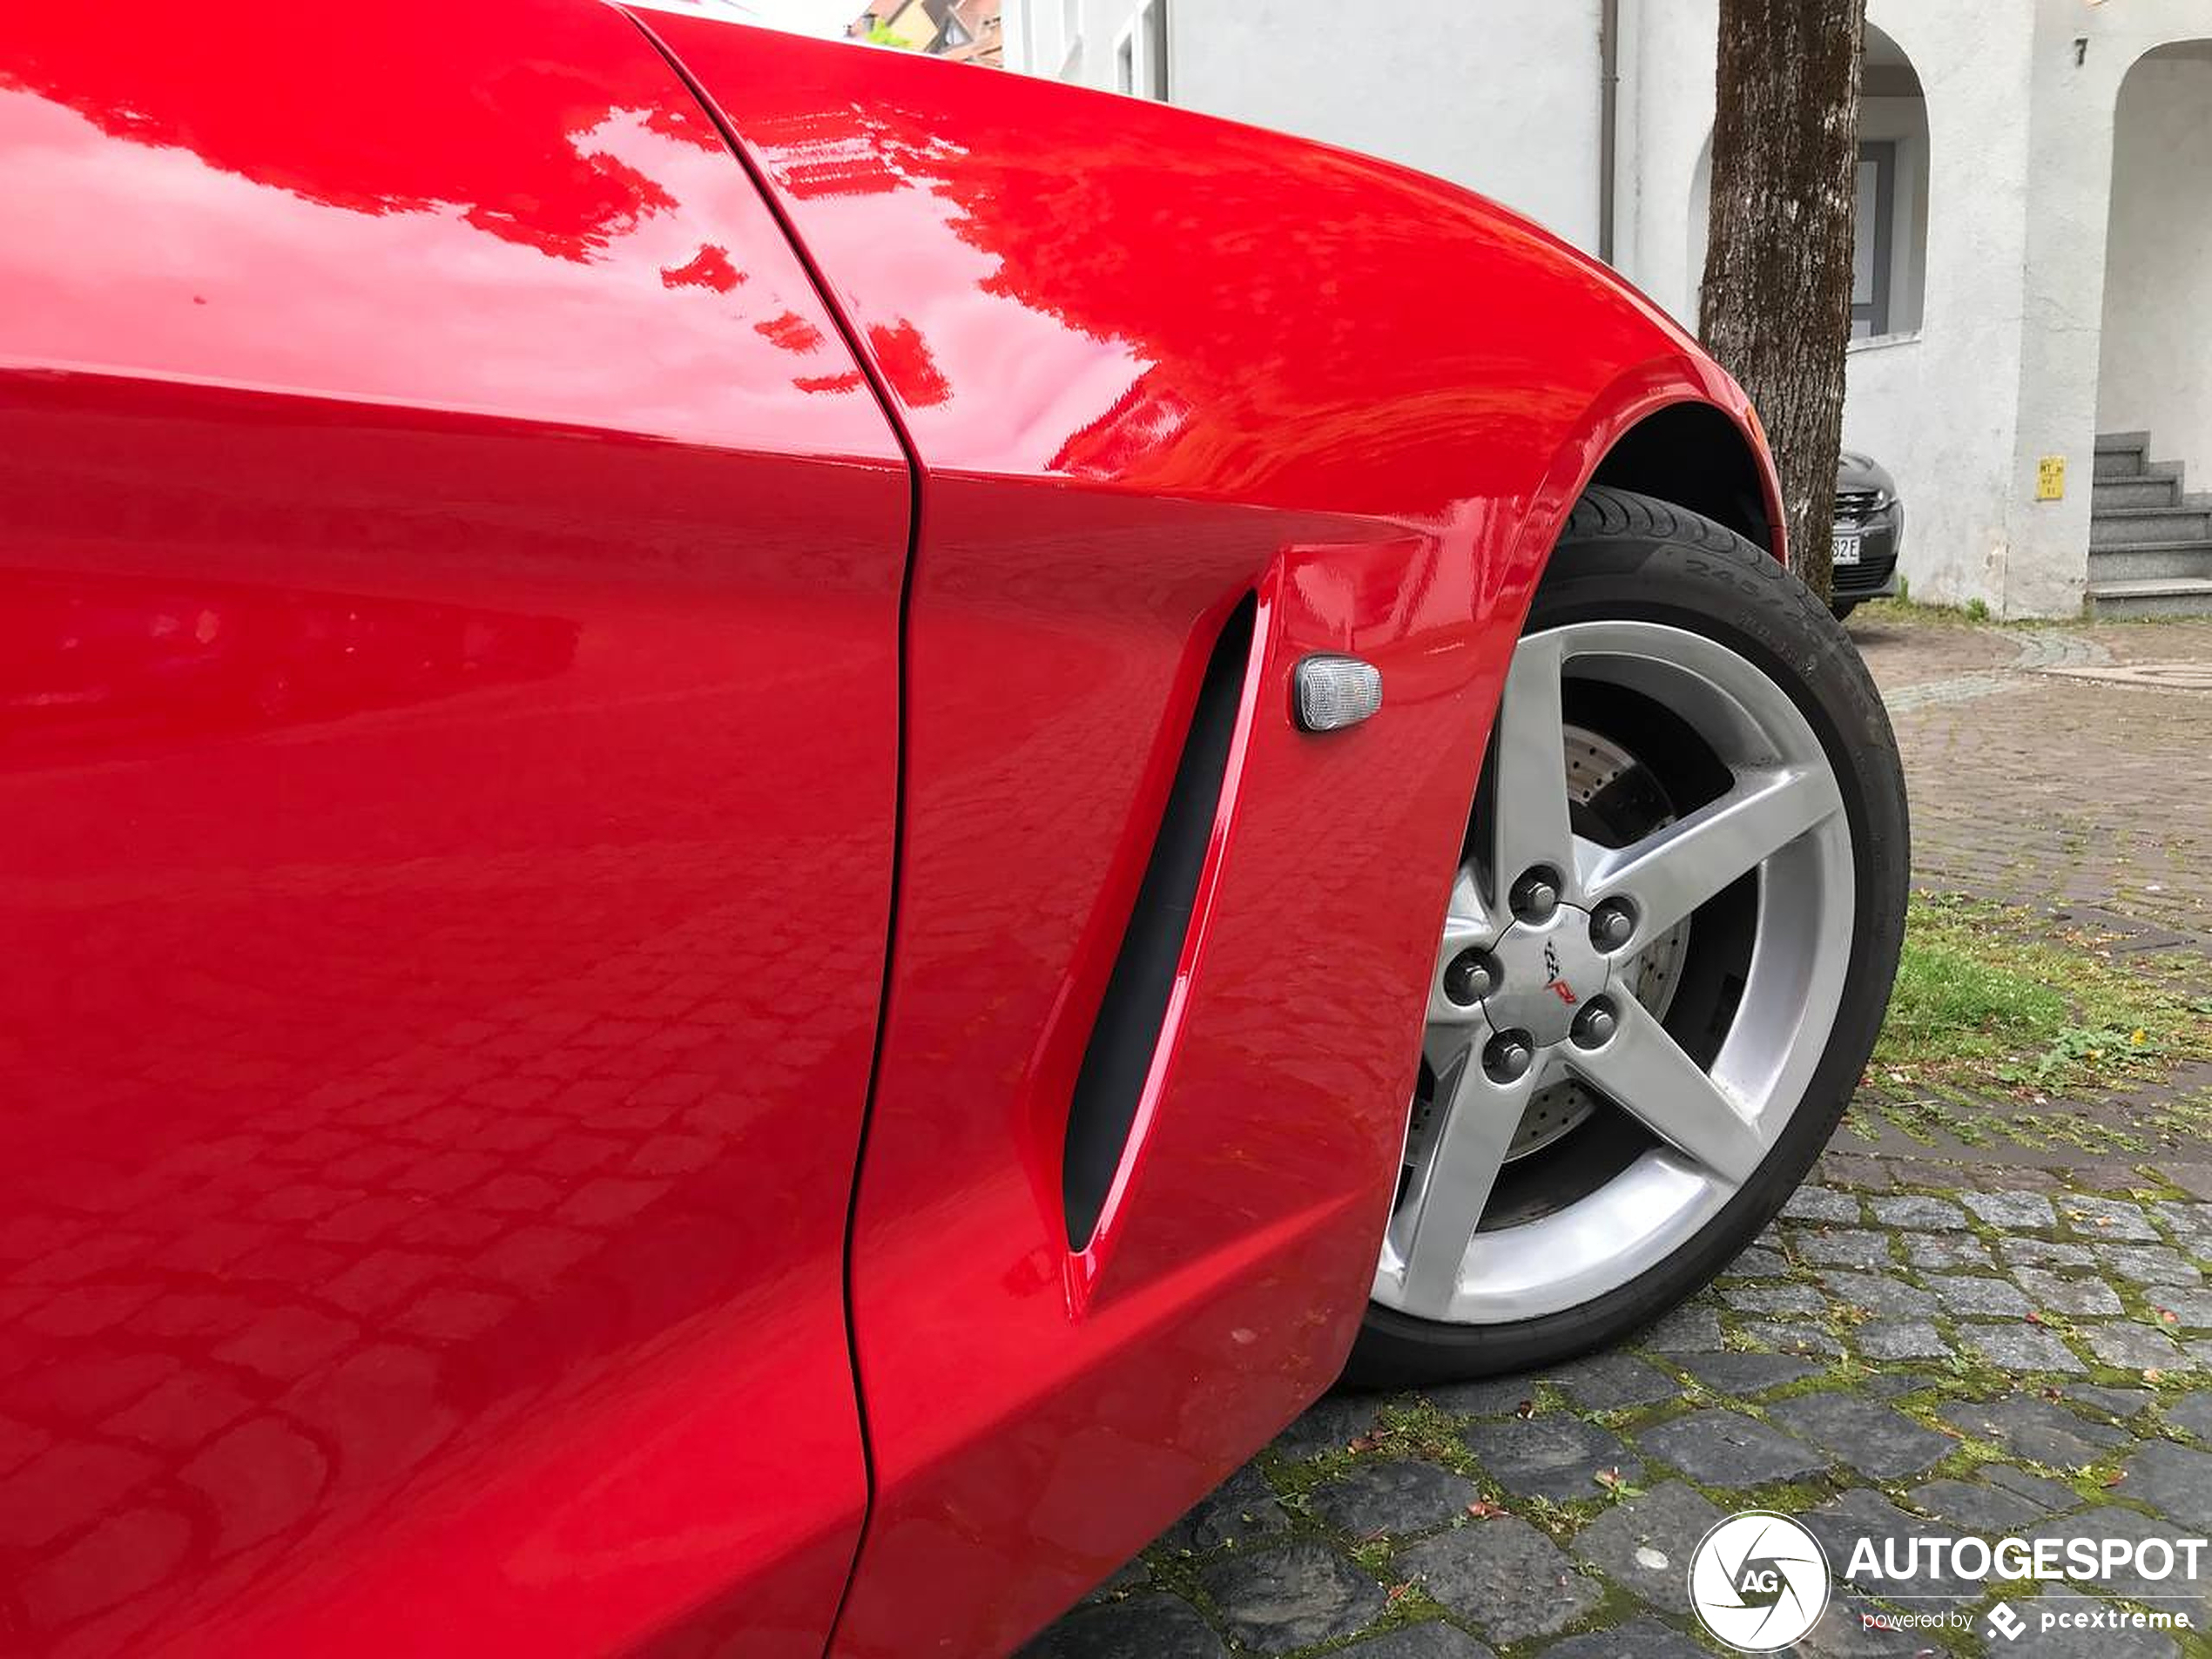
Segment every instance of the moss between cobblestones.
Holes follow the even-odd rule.
[[[1296,1651],[1289,1659],[1303,1659],[1338,1652],[1394,1629],[1415,1623],[1440,1622],[1473,1632],[1472,1629],[1410,1580],[1394,1579],[1386,1572],[1378,1574],[1391,1598],[1381,1615],[1371,1625],[1350,1635]]]
[[[1293,1518],[1289,1537],[1268,1539],[1260,1548],[1271,1548],[1297,1537],[1325,1537],[1383,1587],[1391,1599],[1376,1622],[1352,1635],[1298,1650],[1285,1659],[1315,1659],[1401,1626],[1438,1621],[1475,1632],[1396,1567],[1396,1554],[1409,1544],[1475,1524],[1467,1514],[1420,1533],[1356,1540],[1321,1524],[1310,1510],[1311,1494],[1363,1463],[1391,1458],[1417,1458],[1447,1467],[1475,1481],[1485,1501],[1529,1523],[1562,1544],[1620,1496],[1608,1494],[1564,1503],[1517,1497],[1501,1487],[1468,1452],[1457,1432],[1467,1420],[1417,1397],[1391,1401],[1379,1409],[1376,1429],[1352,1446],[1298,1460],[1264,1454],[1262,1468]],[[1496,1648],[1502,1659],[1539,1649],[1564,1636],[1602,1629],[1650,1611],[1601,1573],[1588,1575],[1602,1597],[1591,1612],[1555,1636]],[[1217,1612],[1203,1589],[1197,1556],[1163,1551],[1151,1555],[1155,1582],[1189,1598],[1211,1622],[1218,1622]],[[1532,1390],[1532,1416],[1567,1409],[1556,1391],[1542,1386]]]
[[[1759,1273],[1723,1276],[1718,1317],[1724,1344],[1753,1346],[1728,1287],[1793,1284],[1820,1288],[1825,1309],[1804,1323],[1843,1343],[1841,1357],[1820,1356],[1815,1373],[1743,1399],[1702,1384],[1689,1369],[1696,1357],[1635,1348],[1640,1358],[1681,1384],[1674,1397],[1610,1409],[1583,1408],[1555,1382],[1533,1380],[1501,1398],[1526,1397],[1525,1418],[1561,1415],[1601,1426],[1630,1441],[1645,1469],[1637,1490],[1677,1480],[1728,1512],[1755,1505],[1802,1514],[1855,1490],[1874,1493],[1907,1514],[1923,1513],[1912,1494],[1931,1479],[1979,1480],[1996,1467],[2059,1482],[2085,1502],[2155,1514],[2128,1492],[2124,1470],[2148,1431],[2130,1428],[2130,1439],[2074,1467],[2047,1466],[1948,1422],[1939,1413],[1954,1403],[2038,1396],[2083,1420],[2121,1422],[2114,1412],[2073,1395],[2082,1383],[2146,1391],[2148,1398],[2131,1422],[2162,1421],[2163,1409],[2201,1380],[2202,1372],[2129,1370],[2094,1362],[2074,1320],[2042,1309],[2033,1318],[2085,1362],[2081,1373],[2024,1380],[1964,1345],[1970,1326],[1944,1310],[1928,1317],[1955,1352],[1946,1361],[1867,1364],[1853,1350],[1867,1312],[1825,1286],[1829,1269],[1807,1261],[1800,1247],[1831,1224],[1792,1220],[1768,1233]],[[1479,1414],[1452,1411],[1422,1395],[1388,1399],[1376,1409],[1372,1429],[1350,1444],[1295,1458],[1270,1448],[1258,1464],[1290,1517],[1286,1531],[1199,1555],[1155,1546],[1147,1554],[1149,1587],[1180,1595],[1217,1629],[1223,1622],[1203,1582],[1210,1564],[1232,1554],[1262,1554],[1301,1541],[1326,1542],[1390,1596],[1379,1619],[1358,1635],[1300,1649],[1291,1659],[1322,1659],[1386,1630],[1432,1620],[1480,1634],[1405,1576],[1399,1564],[1407,1545],[1480,1523],[1462,1513],[1416,1533],[1353,1539],[1313,1514],[1311,1497],[1322,1486],[1370,1461],[1407,1457],[1441,1466],[1469,1480],[1483,1502],[1525,1521],[1573,1554],[1572,1539],[1628,1494],[1598,1488],[1563,1501],[1515,1496],[1479,1464],[1460,1436]],[[1902,1479],[1871,1480],[1837,1461],[1806,1477],[1740,1488],[1712,1485],[1651,1455],[1642,1440],[1655,1426],[1716,1406],[1764,1422],[1783,1401],[1858,1385],[1883,1374],[1903,1385],[1882,1397],[1905,1418],[1945,1436],[1949,1447],[1925,1469]],[[1965,1208],[1941,1236],[1974,1242],[1995,1262],[2007,1259],[1998,1245],[2027,1237],[2095,1244],[2100,1233],[2061,1199],[2051,1226],[2000,1226]],[[1656,1613],[1626,1587],[1592,1569],[1600,1602],[1561,1635],[1604,1629]],[[1868,1203],[1844,1226],[1881,1232],[1890,1260],[1875,1270],[1918,1285],[1921,1274],[1899,1251],[1912,1229],[1870,1218]],[[2156,1329],[2158,1293],[2114,1271],[2099,1257],[2099,1277],[2116,1290],[2125,1318]],[[2184,1260],[2204,1262],[2168,1215],[2148,1211],[2151,1232]],[[1959,1188],[1926,1178],[1892,1188],[1892,1196],[1933,1197],[1957,1205]],[[2141,1201],[2182,1196],[2152,1171],[2131,1191],[2106,1193]],[[1928,1632],[1928,1647],[1964,1655],[1979,1650],[1972,1633]],[[1560,1638],[1550,1636],[1498,1649],[1503,1659],[1536,1656]],[[1986,1609],[1997,1596],[2020,1596],[2022,1587],[1999,1585],[1963,1605]],[[1661,1621],[1710,1647],[1686,1622],[1667,1615]]]

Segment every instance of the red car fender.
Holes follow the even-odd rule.
[[[1654,307],[1545,232],[1463,191],[1381,162],[1147,103],[883,51],[784,39],[685,13],[639,10],[770,191],[914,448],[921,511],[907,610],[900,887],[886,1022],[852,1237],[853,1322],[870,1435],[873,1507],[834,1650],[855,1656],[988,1653],[1009,1648],[1151,1537],[1332,1379],[1364,1308],[1414,1080],[1421,991],[1507,659],[1561,522],[1628,438],[1692,413],[1774,519],[1772,486],[1744,455],[1741,396]],[[1139,894],[1214,644],[1244,595],[1255,600],[1236,730],[1151,1060],[1110,1170],[1089,1171],[1075,1151],[1089,1038],[1114,1003],[1116,966],[1147,921]],[[1316,739],[1291,723],[1290,674],[1313,651],[1352,652],[1382,671],[1383,711],[1367,727]]]

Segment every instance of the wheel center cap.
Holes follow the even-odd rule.
[[[1527,1030],[1541,1046],[1565,1041],[1581,1005],[1607,988],[1610,964],[1590,941],[1590,915],[1580,907],[1561,904],[1542,922],[1515,921],[1499,939],[1493,952],[1500,970],[1498,987],[1480,1005],[1489,1025],[1497,1032]]]

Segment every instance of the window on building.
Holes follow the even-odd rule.
[[[1120,91],[1165,101],[1168,96],[1166,0],[1144,0],[1116,44],[1116,84]]]
[[[1858,168],[1850,324],[1853,340],[1912,334],[1922,329],[1926,283],[1931,150],[1926,108],[1919,78],[1901,50],[1871,23],[1865,30],[1865,53],[1858,118]],[[1679,292],[1680,316],[1695,318],[1708,253],[1712,140],[1710,133],[1693,167],[1689,202],[1687,283]],[[1649,273],[1657,288],[1664,272]]]
[[[1926,271],[1931,153],[1926,105],[1917,72],[1898,44],[1871,24],[1866,28],[1858,125],[1858,175],[1851,318],[1853,339],[1906,335],[1922,328]]]
[[[1854,243],[1851,323],[1852,338],[1867,338],[1892,333],[1892,290],[1898,145],[1895,141],[1862,141],[1858,146],[1856,223]]]

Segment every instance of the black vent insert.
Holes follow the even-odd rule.
[[[1142,1091],[1157,1049],[1177,967],[1189,931],[1205,853],[1221,797],[1243,681],[1251,651],[1256,604],[1248,594],[1228,619],[1210,658],[1154,844],[1071,1095],[1063,1162],[1063,1197],[1070,1250],[1087,1247],[1125,1150]]]

